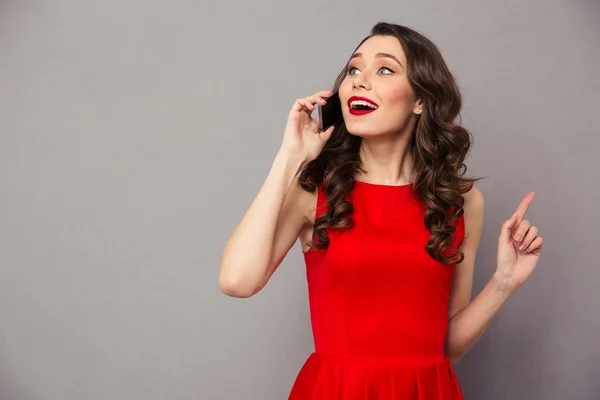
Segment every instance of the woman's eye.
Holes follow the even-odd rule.
[[[380,68],[378,72],[384,70],[389,71],[385,73],[382,73],[385,75],[394,73],[395,71],[394,72],[391,68],[384,66]],[[358,68],[354,67],[349,67],[348,70],[348,74],[350,75],[354,75],[353,71],[358,71]]]

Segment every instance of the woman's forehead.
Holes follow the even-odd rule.
[[[393,36],[373,36],[360,45],[351,58],[356,58],[354,57],[373,59],[379,54],[388,54],[392,55],[401,61],[405,61],[406,58],[402,47],[399,40]],[[405,66],[405,62],[401,63]]]

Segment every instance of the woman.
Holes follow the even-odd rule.
[[[301,369],[289,397],[294,400],[375,399],[463,399],[451,365],[474,345],[499,309],[535,269],[543,244],[538,229],[522,218],[535,195],[529,192],[511,217],[502,226],[498,245],[497,270],[480,294],[471,301],[474,263],[483,225],[483,196],[473,184],[477,179],[464,177],[464,160],[471,146],[469,133],[455,122],[461,107],[460,92],[437,47],[421,34],[402,26],[379,22],[357,48],[334,85],[342,101],[343,121],[321,133],[311,114],[317,104],[324,105],[333,92],[328,90],[296,101],[289,114],[281,148],[259,193],[223,250],[219,281],[221,289],[230,296],[249,297],[262,289],[297,239],[302,243],[306,265],[315,349]]]

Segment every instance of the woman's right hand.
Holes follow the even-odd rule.
[[[331,136],[334,129],[333,125],[323,132],[319,132],[319,121],[311,116],[316,104],[325,105],[326,99],[332,95],[333,91],[321,91],[312,96],[297,99],[294,104],[288,116],[281,149],[287,153],[302,157],[304,162],[307,163],[316,159]]]

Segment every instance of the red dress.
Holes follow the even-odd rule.
[[[423,248],[431,236],[424,224],[425,210],[413,196],[412,185],[388,186],[357,181],[352,193],[354,227],[344,232],[329,230],[330,246],[323,250],[310,249],[305,254],[311,318],[315,349],[301,369],[291,390],[289,400],[455,400],[463,397],[452,367],[444,352],[448,321],[448,300],[455,267],[433,260]],[[453,246],[460,246],[464,235],[464,220],[462,216],[455,225],[457,229]],[[320,215],[327,206],[324,193],[319,187],[316,215]]]

